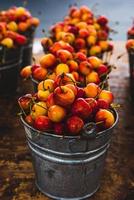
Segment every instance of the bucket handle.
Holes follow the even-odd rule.
[[[94,122],[90,122],[90,123],[85,124],[83,128],[81,138],[90,139],[91,139],[95,138],[97,134],[96,125]]]
[[[82,133],[79,139],[79,140],[82,139],[86,140],[86,144],[85,148],[83,152],[86,152],[88,147],[88,141],[95,138],[97,134],[96,125],[94,122],[90,122],[90,123],[85,124],[82,130]],[[69,141],[69,150],[74,153],[75,151],[73,148],[75,144],[76,144],[78,140],[77,139],[73,139]]]

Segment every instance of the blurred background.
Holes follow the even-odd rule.
[[[8,7],[16,5],[17,6],[24,6],[29,9],[34,16],[38,17],[41,21],[40,27],[38,29],[36,35],[36,37],[43,37],[44,33],[42,33],[42,29],[45,29],[47,32],[50,25],[51,25],[58,21],[61,21],[64,16],[68,11],[69,6],[75,4],[79,6],[84,4],[88,6],[98,15],[102,14],[105,15],[109,18],[110,22],[110,27],[112,27],[117,33],[111,35],[112,39],[115,40],[126,40],[126,33],[127,29],[131,26],[134,19],[134,0],[125,0],[127,1],[121,0],[71,0],[41,0],[37,1],[31,0],[23,1],[25,0],[2,0],[4,1],[0,1],[0,10],[7,9]]]

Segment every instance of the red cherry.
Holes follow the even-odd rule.
[[[67,128],[68,130],[71,135],[78,135],[83,127],[84,126],[84,122],[83,121],[80,117],[76,116],[73,116],[67,119],[67,124],[66,122]]]
[[[72,106],[72,114],[75,115],[76,115],[82,118],[83,119],[85,119],[89,117],[92,112],[92,108],[91,107],[85,100],[86,99],[81,98],[77,98],[79,99],[76,99]]]
[[[54,133],[58,135],[63,135],[64,127],[63,123],[55,123],[54,126]]]
[[[41,131],[45,131],[51,129],[52,127],[52,123],[48,117],[46,116],[40,116],[36,118],[33,125],[35,129],[37,129]]]
[[[99,109],[108,109],[110,105],[106,100],[102,99],[98,99],[97,104]]]

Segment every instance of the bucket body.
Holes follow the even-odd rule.
[[[131,97],[134,101],[134,50],[132,50],[128,51],[129,64],[130,78],[130,89]]]
[[[14,48],[9,48],[2,46],[0,46],[0,68],[6,65],[13,63],[15,63],[21,60],[22,58],[22,47]]]
[[[112,128],[106,130],[99,133],[93,138],[88,138],[73,136],[59,136],[48,133],[38,131],[31,127],[21,118],[26,134],[28,145],[31,151],[35,173],[36,184],[40,191],[50,197],[55,199],[78,200],[86,198],[91,196],[96,192],[100,185],[100,181],[102,174],[104,166],[106,154],[108,149],[111,137],[112,131],[118,120],[117,114],[114,110],[116,121]]]
[[[26,66],[31,65],[32,61],[32,54],[33,44],[33,40],[32,42],[25,45],[24,45],[23,49],[22,64],[22,68]]]
[[[21,66],[24,67],[28,65],[31,65],[32,61],[32,57],[33,43],[35,32],[35,27],[32,27],[25,32],[19,32],[22,34],[27,37],[27,43],[28,44],[24,45],[23,49],[22,64]]]
[[[0,46],[0,95],[8,95],[12,94],[16,92],[18,80],[19,72],[22,60],[22,47],[13,48],[9,48],[2,46]]]
[[[15,93],[18,85],[18,80],[19,72],[21,61],[22,60],[9,64],[5,64],[4,66],[0,67],[0,95],[9,95]]]

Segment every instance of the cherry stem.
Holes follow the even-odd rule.
[[[36,104],[37,106],[41,107],[46,110],[48,111],[48,109],[41,105],[40,105],[37,103],[35,101],[32,97],[31,99],[34,105]]]
[[[100,121],[98,122],[94,123],[97,125],[104,123],[104,121]]]

